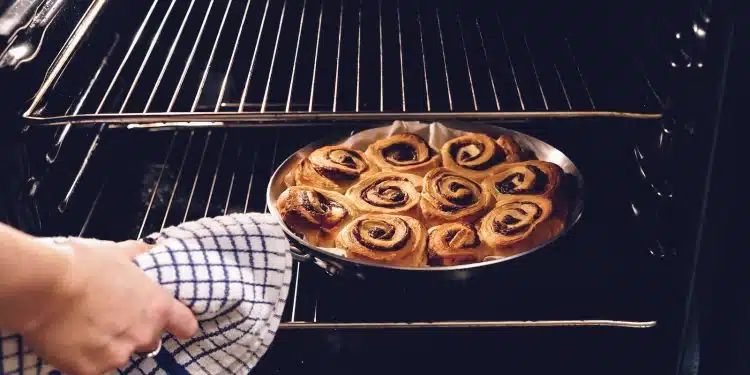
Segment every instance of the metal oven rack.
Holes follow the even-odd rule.
[[[103,0],[94,0],[50,69],[25,116],[33,130],[55,138],[30,189],[40,206],[56,208],[40,214],[40,219],[56,232],[120,239],[139,237],[164,227],[200,217],[265,209],[265,184],[276,165],[297,148],[333,129],[320,124],[336,122],[335,132],[368,122],[401,119],[527,120],[531,118],[610,117],[655,120],[661,117],[659,97],[638,69],[624,70],[633,86],[628,92],[636,94],[621,103],[595,100],[599,91],[586,80],[588,63],[577,57],[574,39],[563,35],[551,41],[509,26],[499,13],[481,15],[437,5],[383,0],[376,2],[320,1],[220,0],[200,1],[154,0],[141,7],[132,5],[127,12],[142,12],[140,25],[111,29],[109,23],[122,9]],[[317,301],[303,293],[301,285],[317,277],[320,271],[297,263],[284,328],[356,328],[566,326],[609,326],[641,328],[653,327],[656,321],[571,320],[567,321],[375,322],[322,322],[317,319]],[[109,220],[111,212],[123,213],[115,227]],[[139,180],[107,175],[116,170]],[[289,126],[297,126],[294,137],[284,136]],[[68,186],[64,191],[55,191],[53,185]],[[123,163],[123,152],[134,160]],[[237,126],[258,129],[224,129]]]
[[[58,56],[24,117],[32,124],[54,125],[77,124],[137,124],[139,128],[172,125],[222,126],[243,121],[297,122],[315,120],[482,119],[596,116],[657,117],[661,111],[651,96],[643,96],[633,111],[622,111],[622,103],[607,108],[595,105],[569,38],[564,34],[548,39],[507,27],[500,13],[479,14],[476,10],[462,12],[455,4],[443,6],[413,2],[379,2],[234,0],[191,1],[161,0],[138,2],[128,10],[143,21],[135,30],[113,30],[109,36],[97,22],[118,6],[95,0]],[[82,81],[91,81],[77,96],[59,92],[58,87],[79,86]],[[91,27],[101,34],[93,42],[89,39]]]

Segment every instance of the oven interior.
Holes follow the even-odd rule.
[[[620,330],[638,327],[617,345],[634,350],[645,344],[639,364],[651,363],[660,346],[674,338],[660,328],[677,303],[674,258],[679,245],[665,222],[674,187],[669,163],[685,129],[674,129],[664,115],[669,107],[668,67],[703,64],[690,49],[672,53],[675,38],[686,40],[691,49],[708,21],[706,8],[637,2],[545,1],[507,2],[439,1],[235,0],[141,0],[106,3],[82,34],[81,45],[63,65],[48,71],[26,117],[23,146],[28,162],[28,181],[20,198],[28,208],[17,215],[38,234],[88,236],[116,240],[137,238],[187,220],[230,213],[266,210],[265,187],[276,166],[296,149],[331,133],[345,134],[400,118],[417,118],[426,121],[452,118],[496,124],[535,136],[564,151],[579,167],[587,183],[583,218],[570,234],[545,250],[478,278],[460,283],[346,283],[314,265],[297,263],[283,327],[341,331],[397,329],[406,322],[425,329],[452,328],[451,321],[498,327],[500,322],[557,321],[588,321],[592,325],[613,324]],[[99,1],[76,3],[62,15],[85,19]],[[591,328],[561,327],[555,328],[566,335],[593,335]],[[566,118],[577,112],[589,112],[589,116]],[[48,38],[65,40],[59,33]]]

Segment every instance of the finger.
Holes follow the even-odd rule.
[[[158,337],[153,340],[149,343],[144,345],[139,345],[135,348],[135,352],[139,355],[144,355],[149,354],[153,352],[157,349],[161,347],[161,336],[159,335]]]
[[[121,250],[124,255],[131,259],[135,258],[139,255],[144,253],[151,249],[153,245],[146,244],[145,242],[134,240],[130,240],[128,241],[121,242],[116,245],[121,248]]]
[[[76,245],[76,244],[80,245],[89,246],[112,246],[116,242],[107,240],[101,240],[93,238],[75,237],[68,237],[69,243]]]
[[[166,330],[181,339],[187,339],[193,336],[198,331],[198,322],[190,309],[179,301],[173,300],[174,301],[170,309],[166,325]]]

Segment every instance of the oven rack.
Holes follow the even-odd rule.
[[[93,129],[79,129],[70,133],[70,147],[63,148],[54,168],[35,189],[34,197],[43,235],[71,235],[119,240],[143,237],[162,228],[203,217],[245,212],[267,212],[265,196],[267,182],[274,170],[287,156],[306,143],[319,137],[321,131],[342,131],[323,126],[296,128],[294,137],[287,137],[283,128],[241,129],[183,129],[164,131],[131,131],[112,129],[96,148],[102,151],[82,155],[86,150],[74,145],[88,143],[96,133]],[[596,316],[586,319],[564,314],[558,319],[530,316],[522,319],[473,319],[464,321],[444,320],[425,321],[411,320],[372,320],[358,321],[349,317],[330,318],[330,314],[319,312],[321,300],[330,309],[330,300],[318,294],[333,283],[332,278],[312,264],[295,262],[289,300],[281,326],[286,329],[374,329],[513,327],[565,327],[598,326],[626,328],[650,328],[656,326],[655,316],[648,314],[624,314],[626,319],[620,314]],[[46,138],[53,129],[59,132],[63,129],[37,128]],[[341,126],[357,131],[360,126]],[[536,131],[545,131],[543,126],[538,126]],[[79,165],[81,157],[88,161]]]
[[[407,119],[524,119],[542,117],[581,117],[604,116],[658,119],[662,110],[656,94],[632,63],[605,62],[621,76],[615,86],[593,88],[589,82],[601,83],[600,61],[579,57],[574,38],[551,24],[541,35],[526,25],[518,25],[500,9],[487,10],[440,2],[309,0],[296,1],[242,0],[179,1],[175,0],[134,1],[127,4],[94,0],[55,60],[23,117],[32,125],[108,125],[112,126],[153,127],[296,125],[325,121],[357,121]],[[619,90],[626,101],[594,100],[593,90]],[[131,25],[121,24],[125,15],[142,22]],[[637,88],[622,90],[616,85],[630,85]]]
[[[632,64],[605,59],[621,80],[604,79],[599,57],[586,52],[576,35],[552,30],[541,36],[503,16],[500,11],[482,12],[439,2],[311,0],[296,1],[244,0],[107,2],[94,0],[50,69],[25,116],[32,133],[54,138],[51,149],[43,150],[42,172],[29,181],[45,233],[90,236],[116,240],[139,237],[161,228],[205,216],[265,210],[265,183],[282,158],[304,145],[281,128],[294,125],[295,138],[314,140],[324,133],[399,119],[442,120],[523,121],[536,118],[633,118],[647,125],[661,116],[661,100],[646,76]],[[590,326],[650,328],[656,320],[491,320],[411,322],[395,321],[318,321],[318,302],[302,286],[313,283],[322,271],[296,262],[293,287],[282,327],[335,329]],[[148,168],[129,175],[138,182],[110,175],[132,167],[123,157],[142,160]],[[120,13],[141,13],[130,31],[118,21]],[[121,220],[111,221],[113,212],[131,219],[125,228]],[[131,136],[138,139],[136,146],[121,148]],[[259,127],[245,133],[232,127]],[[157,130],[145,137],[138,129]]]

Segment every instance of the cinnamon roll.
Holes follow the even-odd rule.
[[[443,166],[455,172],[460,173],[473,180],[480,182],[485,178],[495,173],[501,163],[510,162],[516,162],[521,160],[521,147],[509,136],[502,136],[495,141],[485,134],[471,133],[466,135],[452,139],[444,144],[441,149],[441,154]]]
[[[339,234],[336,239],[336,246],[346,252],[346,256],[353,259],[371,261],[399,266],[417,267],[426,265],[426,254],[425,250],[426,242],[425,230],[419,221],[411,217],[398,215],[376,214],[367,214],[357,218],[346,226]]]
[[[348,190],[346,194],[360,211],[367,213],[383,213],[404,215],[419,218],[419,209],[420,193],[422,189],[422,179],[416,175],[394,172],[378,172],[362,180]]]
[[[323,247],[333,247],[336,236],[344,226],[358,216],[358,212],[354,204],[342,194],[313,187],[303,186],[293,186],[282,193],[277,202],[277,209],[286,225],[310,244]]]
[[[561,184],[564,173],[561,167],[553,163],[537,160],[531,160],[515,163],[509,163],[500,165],[493,175],[484,180],[482,184],[484,188],[492,194],[497,200],[506,195],[535,195],[552,199],[554,198]]]
[[[551,238],[549,231],[540,231],[536,233],[538,227],[548,221],[553,210],[552,201],[544,197],[527,195],[505,196],[498,202],[494,209],[487,214],[481,221],[479,228],[479,234],[482,242],[492,250],[494,256],[508,256],[518,254],[546,241]]]
[[[481,262],[488,253],[486,247],[482,244],[477,231],[471,224],[461,223],[456,222],[443,224],[429,229],[427,236],[427,250],[428,264],[435,266],[450,266],[462,264]]]
[[[386,171],[404,172],[422,176],[434,168],[440,166],[440,156],[423,138],[415,134],[408,133],[394,135],[374,142],[367,149],[365,153],[381,170]]]
[[[301,162],[295,172],[294,180],[296,185],[312,186],[343,193],[351,186],[361,179],[376,172],[378,168],[371,163],[362,152],[342,146],[325,146],[314,151]]]
[[[481,185],[446,168],[439,168],[431,171],[424,177],[420,205],[422,213],[428,227],[448,222],[457,221],[471,223],[483,215],[491,205],[492,197]]]

